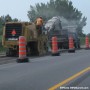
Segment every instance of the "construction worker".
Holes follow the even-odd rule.
[[[42,33],[43,21],[42,17],[38,17],[40,18],[37,18],[35,22],[37,30],[39,31],[39,35],[40,34]]]

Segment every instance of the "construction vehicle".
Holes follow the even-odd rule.
[[[6,46],[7,51],[6,49],[6,56],[11,56],[18,55],[19,51],[18,48],[19,50],[19,44],[18,40],[19,36],[25,36],[26,40],[26,47],[27,55],[42,55],[46,54],[48,50],[47,43],[48,39],[47,35],[39,33],[39,30],[36,29],[36,25],[34,23],[26,22],[6,22],[3,29],[3,33],[2,44],[5,48]]]
[[[76,28],[72,28],[75,26],[66,26],[66,23],[64,27],[62,26],[62,22],[59,16],[55,16],[57,17],[53,17],[46,22],[45,27],[48,32],[49,43],[51,47],[51,40],[53,36],[56,36],[58,39],[58,48],[62,48],[67,49],[69,48],[69,36],[71,35],[73,37],[74,43],[75,48],[80,48],[80,39],[78,37],[76,30]],[[66,22],[67,21],[63,20],[64,21]]]

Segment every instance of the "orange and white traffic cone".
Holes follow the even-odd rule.
[[[75,50],[73,38],[71,35],[69,38],[69,48],[68,52],[75,52]]]
[[[57,37],[55,36],[56,37],[52,37],[52,56],[59,56],[60,54],[58,50],[58,46]]]
[[[26,56],[26,40],[24,36],[20,36],[19,39],[19,59],[18,57],[17,62],[28,62],[29,61],[27,57]]]
[[[89,37],[87,35],[85,39],[85,44],[86,48],[84,48],[88,50],[89,48]]]

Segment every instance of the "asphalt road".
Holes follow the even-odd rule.
[[[0,65],[0,90],[48,90],[50,88],[63,81],[70,77],[83,70],[86,68],[90,67],[90,50],[79,50],[74,53],[64,53],[59,56],[48,56],[32,59],[31,60],[29,56],[30,63],[15,63],[15,62],[7,64]],[[89,87],[90,87],[90,74],[89,72],[87,76],[87,77],[80,82],[79,82],[77,86],[81,86],[85,85]],[[59,88],[58,86],[58,90],[60,90]],[[90,72],[90,70],[88,71]]]

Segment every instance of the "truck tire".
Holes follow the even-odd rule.
[[[6,56],[9,57],[10,56],[10,52],[8,48],[6,51]]]

